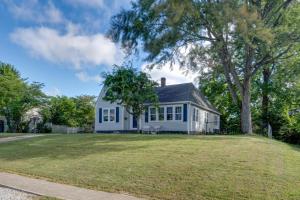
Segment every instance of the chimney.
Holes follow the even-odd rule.
[[[165,87],[166,85],[166,79],[167,78],[163,77],[161,79],[161,87]]]

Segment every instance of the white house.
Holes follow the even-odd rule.
[[[147,131],[155,131],[172,133],[173,132],[181,132],[189,134],[208,132],[218,132],[220,129],[220,114],[200,92],[192,83],[187,83],[172,85],[166,85],[166,79],[162,78],[160,87],[155,88],[159,101],[159,106],[156,107],[149,105],[144,114],[140,117],[140,121],[139,123],[142,130]],[[126,110],[123,105],[113,104],[102,99],[105,94],[105,89],[103,88],[97,100],[96,106],[95,129],[96,134],[97,133],[128,132],[132,132],[137,130],[137,120],[130,114]]]

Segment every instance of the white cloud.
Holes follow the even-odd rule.
[[[183,83],[192,82],[196,85],[197,81],[196,79],[198,75],[197,73],[189,72],[186,71],[180,68],[179,65],[174,65],[172,70],[169,65],[166,65],[159,69],[157,68],[150,70],[146,67],[147,65],[146,64],[142,66],[142,70],[147,73],[150,74],[152,79],[156,81],[160,82],[161,77],[165,77],[166,79],[166,83],[167,85],[178,84]]]
[[[104,5],[104,0],[64,0],[68,3],[74,5],[80,5],[92,7],[103,7]]]
[[[49,2],[45,4],[40,4],[38,0],[33,0],[19,1],[18,4],[14,2],[9,0],[5,0],[4,2],[5,2],[9,10],[15,18],[26,21],[31,21],[39,23],[49,23],[56,24],[63,23],[65,20],[62,13],[55,6],[51,1],[47,1]]]
[[[80,80],[84,82],[88,82],[93,81],[97,83],[99,83],[103,80],[102,79],[100,75],[96,75],[92,76],[88,74],[85,72],[81,71],[81,72],[76,73],[76,77]]]
[[[122,58],[121,52],[114,43],[101,34],[87,35],[78,33],[72,29],[68,29],[67,33],[63,34],[54,29],[43,27],[37,28],[18,28],[10,35],[13,42],[25,48],[34,56],[42,58],[54,63],[71,64],[76,70],[82,69],[82,65],[90,65],[94,66],[103,64],[106,65],[112,65],[120,62]]]
[[[53,87],[55,88],[52,88],[45,92],[47,94],[45,95],[52,96],[58,96],[62,94],[59,88]]]

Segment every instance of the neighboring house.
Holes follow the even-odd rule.
[[[8,128],[7,125],[5,117],[1,116],[0,117],[0,133],[6,132]]]
[[[149,105],[147,109],[140,119],[141,130],[147,131],[170,132],[182,132],[192,134],[206,132],[218,132],[220,129],[220,114],[199,91],[192,83],[188,83],[172,85],[166,85],[166,78],[161,78],[161,87],[154,88],[159,98],[159,108]],[[103,88],[97,100],[96,107],[95,128],[95,132],[99,133],[116,132],[131,132],[137,130],[137,120],[127,112],[123,105],[111,104],[110,102],[103,100],[106,90]]]
[[[31,109],[25,113],[24,118],[23,120],[28,123],[29,132],[36,132],[37,124],[43,121],[42,117],[40,113],[40,108],[36,108],[38,107]]]

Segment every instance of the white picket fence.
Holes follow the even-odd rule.
[[[84,128],[78,127],[70,127],[63,125],[53,125],[52,123],[52,133],[65,133],[70,134],[82,132],[84,131]]]

